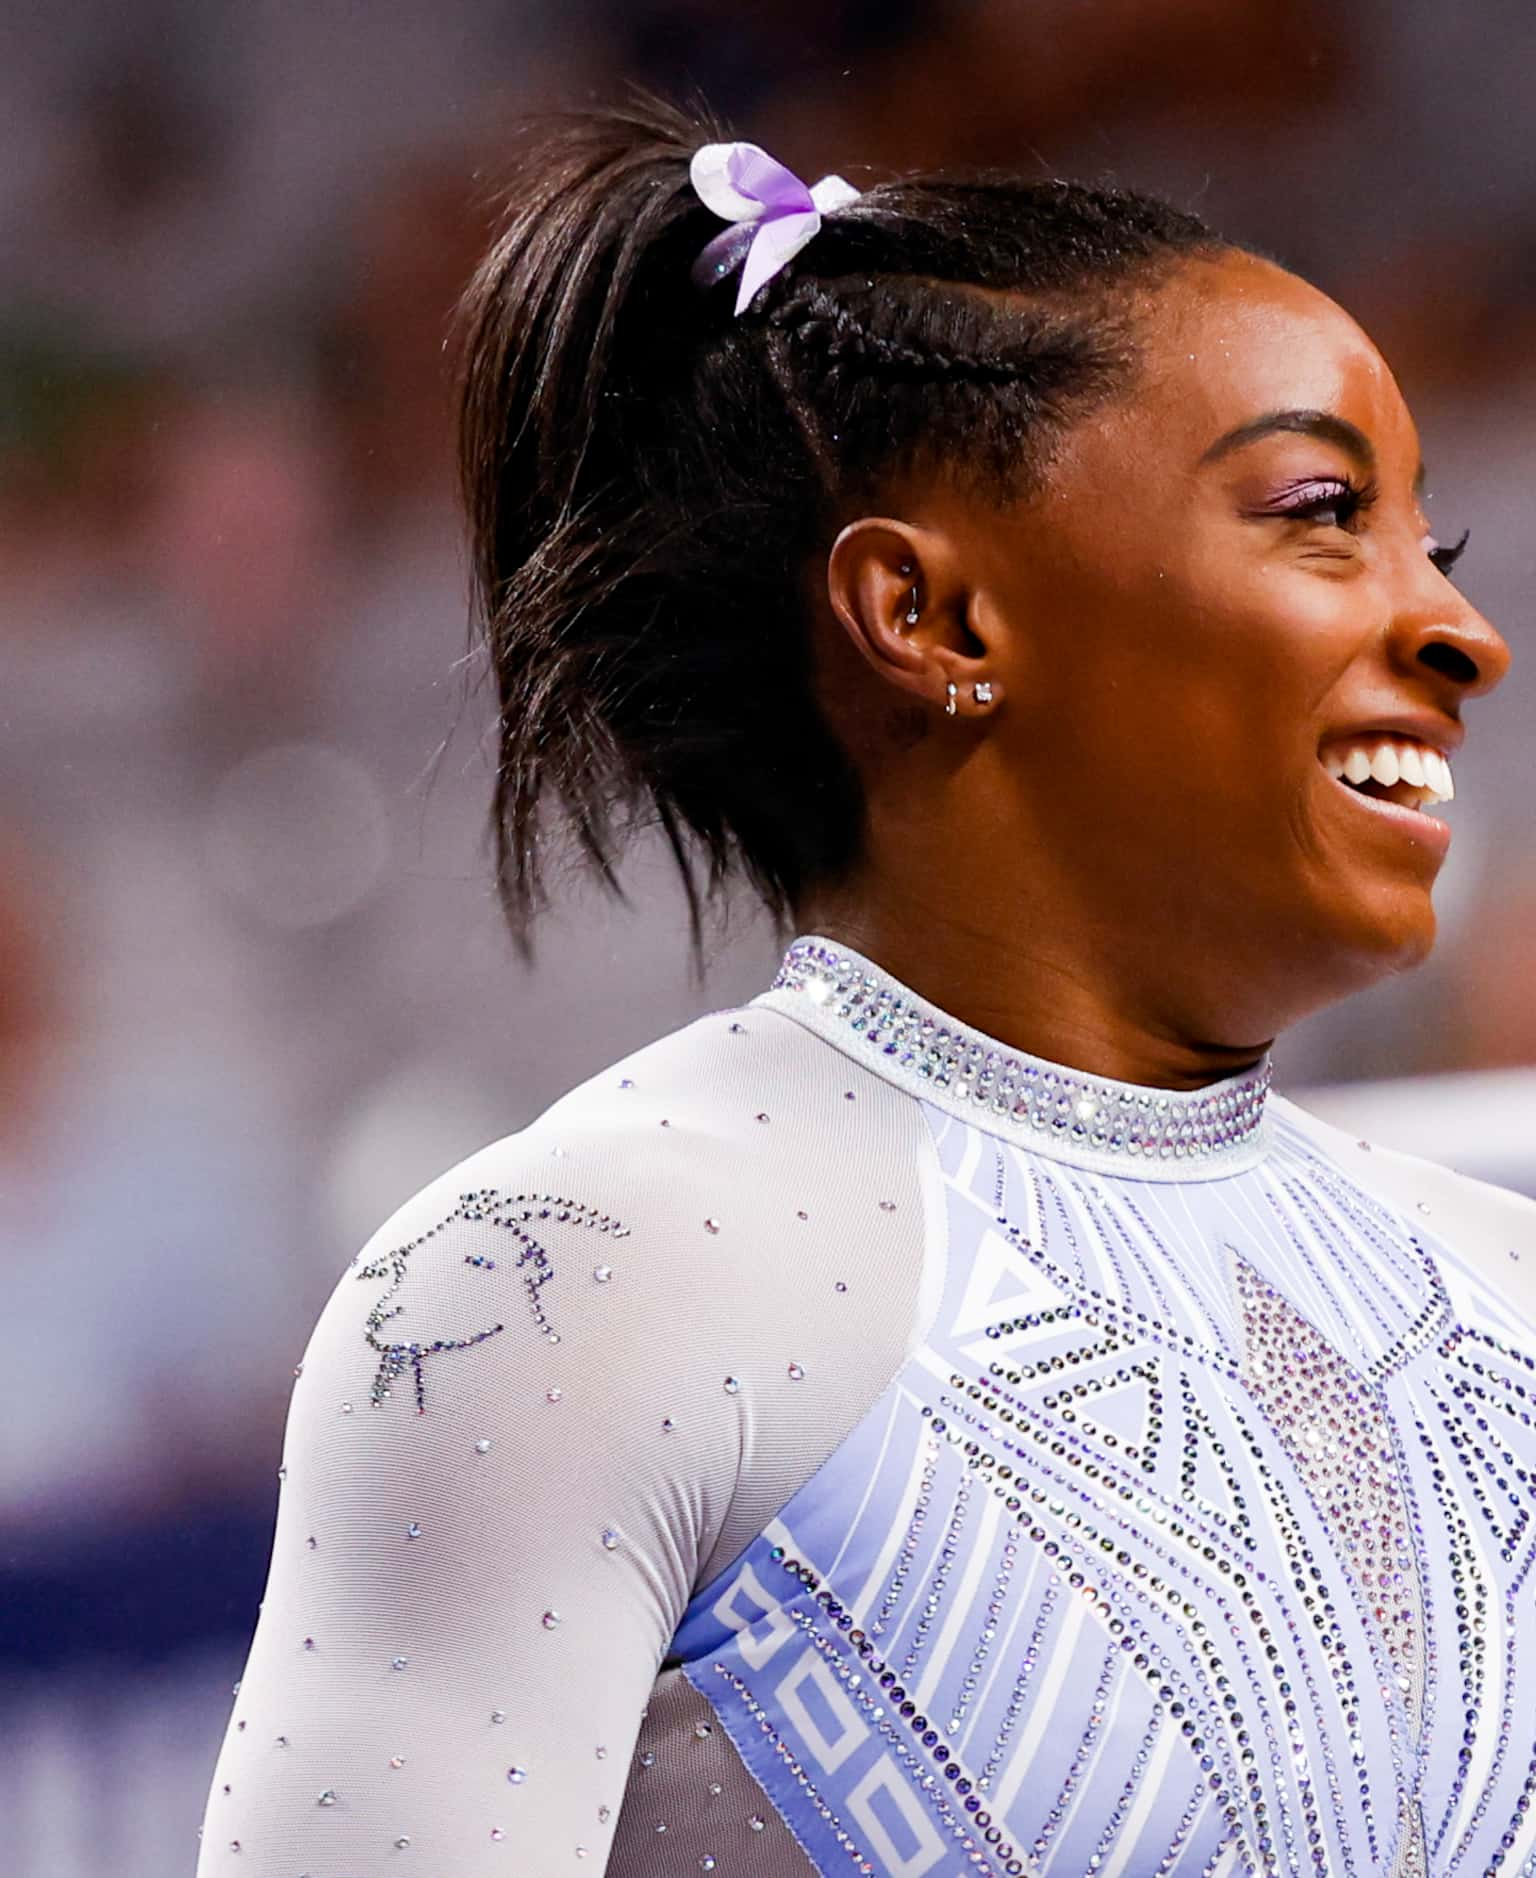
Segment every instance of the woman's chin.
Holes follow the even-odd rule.
[[[1356,902],[1342,924],[1341,938],[1359,963],[1361,985],[1380,977],[1412,971],[1429,957],[1437,935],[1437,920],[1429,885],[1410,885],[1399,880]]]

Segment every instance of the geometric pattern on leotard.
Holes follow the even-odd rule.
[[[1415,1727],[1419,1718],[1424,1667],[1424,1617],[1409,1511],[1388,1413],[1381,1393],[1350,1367],[1293,1305],[1233,1250],[1232,1261],[1246,1339],[1243,1378],[1305,1482],[1312,1500],[1342,1546],[1354,1588],[1379,1635],[1393,1682]]]
[[[1186,1188],[1055,1163],[930,1107],[944,1185],[950,1259],[943,1299],[925,1341],[862,1424],[727,1573],[697,1594],[674,1645],[752,1774],[818,1869],[916,1877],[1274,1872],[1313,1878],[1389,1878],[1520,1870],[1536,1851],[1536,1730],[1514,1702],[1513,1599],[1533,1596],[1522,1507],[1536,1464],[1536,1372],[1509,1358],[1498,1377],[1472,1332],[1455,1330],[1430,1243],[1283,1130],[1266,1164]],[[1288,1368],[1324,1392],[1315,1429],[1353,1451],[1358,1481],[1320,1466]],[[1478,1428],[1498,1402],[1499,1442]]]

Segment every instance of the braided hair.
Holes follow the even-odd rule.
[[[498,894],[520,956],[532,957],[531,925],[549,898],[545,811],[561,812],[584,860],[619,899],[618,852],[634,826],[660,825],[682,878],[698,963],[701,907],[740,874],[783,928],[809,887],[843,877],[860,856],[863,801],[859,777],[815,699],[807,571],[882,487],[911,472],[959,475],[984,499],[1018,501],[1039,486],[1067,425],[1126,385],[1136,364],[1127,288],[1156,282],[1184,257],[1228,247],[1200,220],[1146,194],[1002,174],[916,176],[880,183],[825,219],[816,237],[733,318],[734,279],[703,293],[689,280],[692,261],[721,225],[689,184],[692,151],[731,136],[711,111],[636,92],[624,103],[526,121],[527,154],[496,210],[499,228],[457,307],[459,462],[478,628],[498,692],[498,760],[491,818]]]

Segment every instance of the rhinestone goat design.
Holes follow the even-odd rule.
[[[523,1273],[528,1305],[541,1334],[552,1344],[561,1341],[542,1308],[539,1292],[555,1273],[548,1253],[526,1224],[536,1219],[575,1224],[618,1238],[627,1236],[630,1228],[585,1203],[546,1193],[519,1193],[504,1199],[493,1188],[464,1193],[453,1213],[414,1239],[359,1268],[358,1280],[389,1279],[389,1285],[365,1318],[365,1339],[381,1358],[369,1392],[375,1408],[390,1398],[394,1381],[408,1369],[412,1372],[417,1414],[425,1412],[424,1367],[427,1358],[447,1351],[472,1347],[505,1330],[500,1321],[462,1337],[440,1337],[428,1340],[386,1340],[378,1333],[406,1307],[392,1302],[408,1274],[407,1260],[420,1246],[455,1223],[484,1221],[508,1231],[521,1247],[515,1265]],[[465,1254],[464,1263],[488,1273],[497,1269],[496,1259],[480,1253]]]

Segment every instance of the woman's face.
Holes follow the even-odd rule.
[[[1408,804],[1424,783],[1445,793],[1441,759],[1455,760],[1464,702],[1497,684],[1509,663],[1506,645],[1432,559],[1437,542],[1421,502],[1419,438],[1390,370],[1355,322],[1317,289],[1261,259],[1235,254],[1187,265],[1145,304],[1142,371],[1132,392],[1071,430],[1041,495],[1007,514],[961,525],[973,617],[1002,696],[975,779],[1029,847],[1026,871],[1102,952],[1131,947],[1138,972],[1197,973],[1206,999],[1257,1035],[1426,954],[1435,933],[1430,892],[1450,840],[1446,823]],[[1408,780],[1353,787],[1336,772],[1393,774],[1388,751]]]

